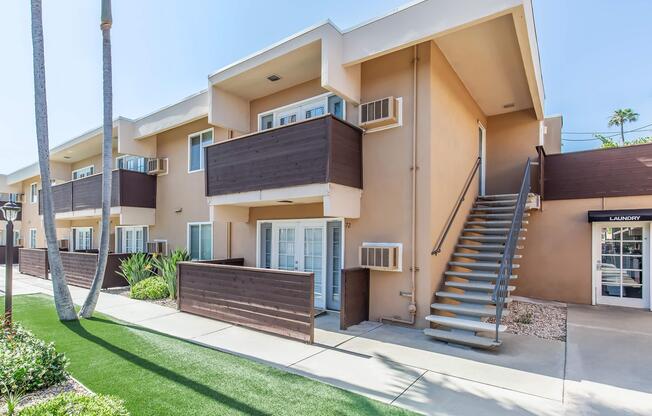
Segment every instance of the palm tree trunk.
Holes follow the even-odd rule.
[[[41,0],[31,0],[34,80],[35,98],[35,114],[38,152],[41,181],[42,185],[41,200],[43,207],[43,217],[53,289],[53,294],[56,308],[59,319],[65,321],[77,319],[72,299],[67,285],[57,242],[55,220],[53,208],[53,199],[50,178],[49,144],[47,108],[42,15],[42,7]]]
[[[624,128],[624,121],[623,121],[620,126],[621,132],[621,142],[622,146],[625,146]]]
[[[112,72],[110,32],[112,21],[110,0],[102,0],[102,8],[101,25],[103,44],[103,151],[102,204],[100,242],[98,257],[98,262],[93,281],[87,297],[80,311],[80,318],[90,318],[95,309],[104,278],[108,255],[110,228],[110,213],[112,178],[112,139],[113,135],[112,88]]]

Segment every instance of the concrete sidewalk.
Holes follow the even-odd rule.
[[[587,369],[582,365],[568,365],[575,387],[569,389],[566,385],[566,343],[506,334],[501,349],[495,352],[470,350],[452,347],[425,337],[420,330],[370,322],[366,322],[344,331],[339,331],[339,316],[333,312],[316,319],[315,344],[309,345],[217,321],[188,314],[169,308],[102,292],[97,310],[123,321],[262,362],[380,400],[426,414],[477,415],[531,414],[542,415],[576,414],[597,409],[623,414],[622,410],[631,409],[631,414],[648,414],[652,409],[652,397],[646,402],[639,402],[651,392],[644,382],[630,385],[622,384],[604,392],[609,380],[591,378],[592,383],[581,382]],[[51,294],[51,282],[19,274],[16,270],[14,288],[16,294],[37,293]],[[575,309],[569,309],[569,341],[572,334],[573,344],[579,346],[572,359],[579,363],[590,351],[583,351],[585,334],[573,334],[570,318],[576,316]],[[636,403],[623,403],[620,408],[598,407],[596,403],[611,403],[612,394],[627,397],[623,392],[629,393]],[[88,291],[71,286],[72,297],[76,303],[82,303]],[[641,348],[651,349],[650,339],[641,334]],[[4,270],[0,267],[0,282],[3,288]],[[593,334],[602,331],[586,329]],[[643,319],[652,319],[648,313]]]

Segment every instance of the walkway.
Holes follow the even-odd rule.
[[[587,414],[648,414],[652,411],[652,358],[649,354],[652,344],[652,315],[646,312],[604,308],[570,307],[568,354],[566,343],[505,334],[503,347],[497,352],[476,351],[453,347],[426,338],[420,330],[367,322],[340,332],[338,314],[327,314],[316,319],[315,344],[309,345],[177,311],[173,309],[102,292],[97,310],[118,319],[214,348],[247,357],[380,400],[427,414],[475,415],[510,414],[532,415]],[[51,282],[19,274],[15,271],[14,294],[41,293],[51,294]],[[83,303],[87,290],[71,286],[71,293],[76,303]],[[0,289],[4,287],[4,269],[0,266]],[[622,325],[625,318],[646,323]]]

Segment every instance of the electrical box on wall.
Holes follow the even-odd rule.
[[[359,263],[360,267],[373,270],[399,272],[402,271],[402,243],[380,243],[364,242],[359,248]]]

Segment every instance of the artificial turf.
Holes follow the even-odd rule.
[[[69,372],[94,392],[113,395],[123,399],[132,415],[353,415],[363,414],[384,415],[404,415],[413,413],[356,394],[240,357],[207,348],[143,328],[123,323],[98,313],[93,319],[63,323],[58,320],[54,308],[52,298],[44,295],[24,295],[14,297],[14,319],[42,339],[55,342],[56,349],[66,354],[70,361]]]

